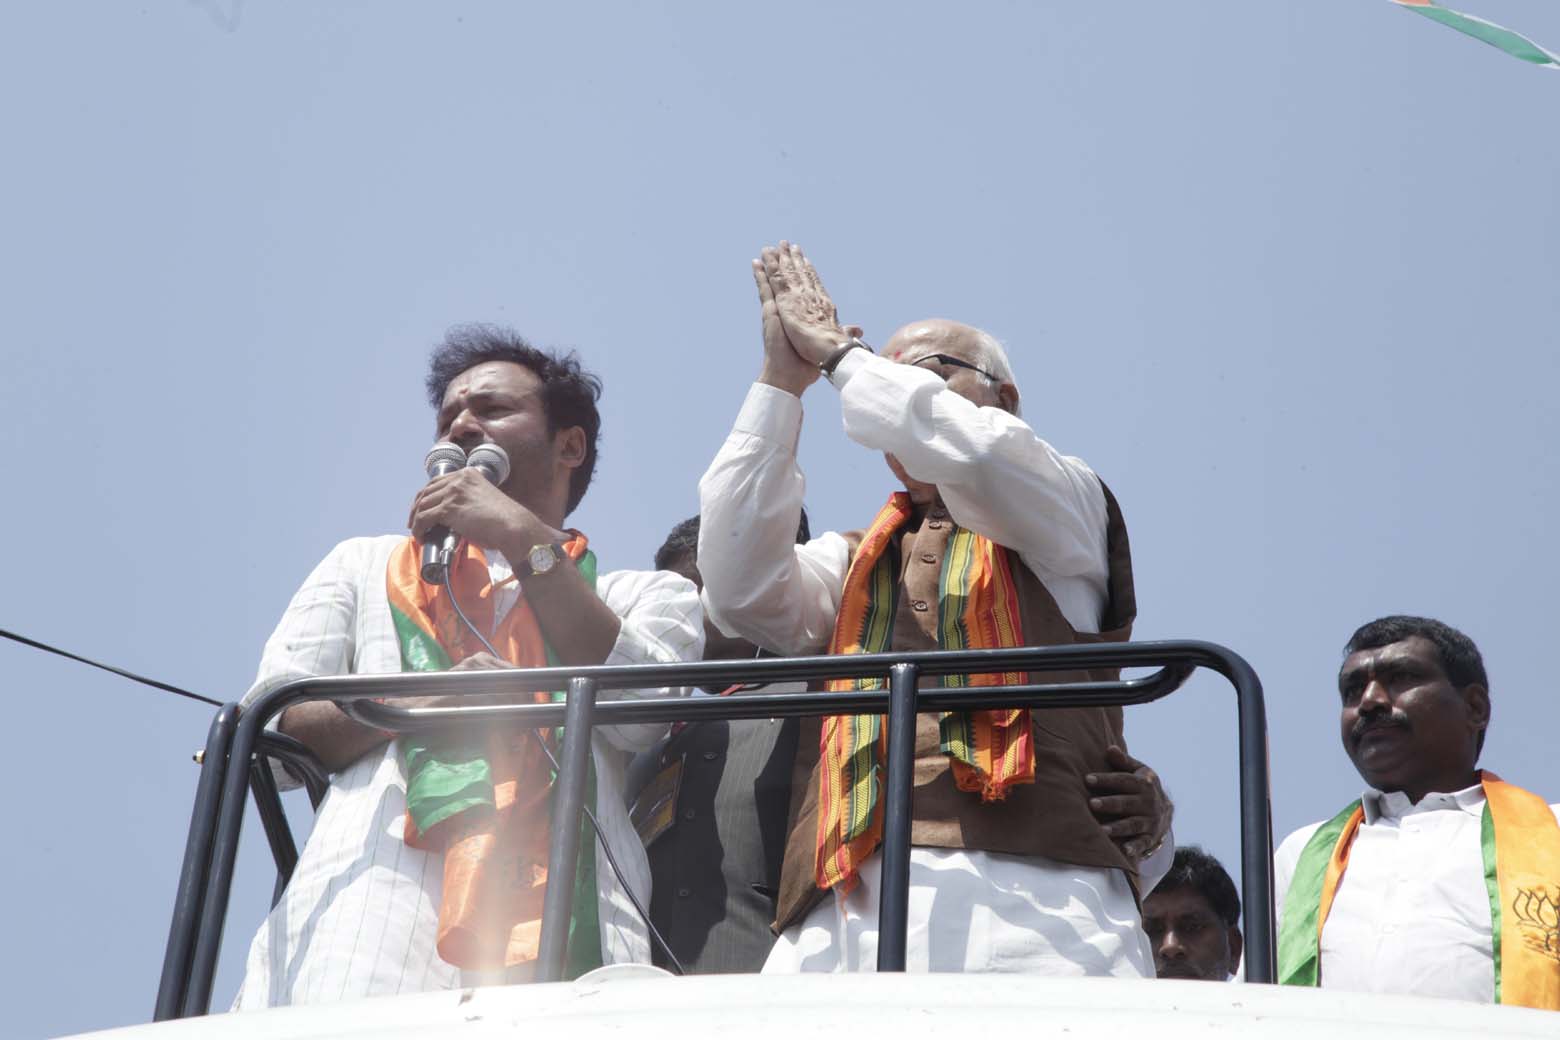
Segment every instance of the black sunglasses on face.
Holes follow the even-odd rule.
[[[908,364],[919,366],[927,360],[934,360],[943,365],[968,369],[976,372],[995,383],[1001,384],[1001,379],[971,363],[950,355],[937,353],[922,356]]]

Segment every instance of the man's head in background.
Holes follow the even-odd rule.
[[[689,579],[702,591],[704,584],[697,565],[697,554],[700,520],[697,515],[676,524],[654,556],[655,569],[671,571]],[[724,660],[756,657],[758,651],[754,644],[742,639],[725,635],[706,619],[705,623],[706,637],[704,660]],[[801,513],[796,539],[797,544],[803,544],[810,540],[809,522],[805,509]]]
[[[1227,981],[1235,973],[1242,951],[1242,936],[1239,930],[1240,900],[1232,879],[1217,860],[1195,845],[1176,849],[1171,870],[1143,902],[1143,926],[1153,949],[1157,977],[1219,981]]]

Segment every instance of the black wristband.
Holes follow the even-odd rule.
[[[871,348],[858,337],[852,337],[827,358],[819,367],[824,376],[831,376],[839,363],[849,351],[859,348],[872,353]]]

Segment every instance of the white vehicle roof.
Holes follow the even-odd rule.
[[[1450,1001],[1244,984],[982,975],[865,974],[853,975],[650,977],[630,971],[568,983],[471,989],[180,1020],[89,1034],[112,1040],[301,1040],[317,1038],[379,1038],[385,1040],[512,1038],[576,1040],[606,1036],[643,1040],[688,1035],[690,1029],[713,1040],[814,1040],[823,1035],[854,1040],[1006,1035],[1073,1040],[1169,1040],[1209,1036],[1264,1040],[1423,1040],[1560,1036],[1560,1014]]]

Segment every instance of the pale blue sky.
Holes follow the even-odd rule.
[[[788,236],[806,245],[848,319],[880,343],[897,324],[934,314],[980,324],[1008,343],[1032,424],[1061,450],[1088,459],[1120,497],[1135,548],[1141,638],[1212,638],[1247,655],[1268,685],[1278,834],[1337,810],[1360,786],[1337,741],[1334,678],[1341,644],[1358,623],[1388,611],[1435,614],[1469,632],[1486,652],[1496,712],[1485,762],[1556,800],[1552,676],[1556,414],[1560,79],[1378,0],[826,4],[169,3],[11,4],[0,17],[0,285],[5,298],[0,431],[12,468],[1,521],[9,566],[0,624],[226,699],[248,687],[262,644],[296,585],[336,540],[400,529],[433,427],[420,390],[427,349],[455,321],[507,322],[542,344],[575,346],[606,382],[601,470],[576,519],[609,569],[645,567],[668,527],[696,510],[696,485],[759,365],[758,319],[747,262],[764,243]],[[0,889],[13,894],[1,967],[8,1036],[53,1035],[149,1018],[208,711],[10,644],[0,644],[11,737],[0,770],[10,810]],[[1179,805],[1177,834],[1235,862],[1233,711],[1222,682],[1206,679],[1167,703],[1128,714],[1132,750],[1159,768]],[[801,451],[815,528],[861,526],[892,487],[882,461],[844,439],[832,389],[811,390]],[[267,851],[251,816],[218,982],[218,1006],[230,1000],[271,889]],[[1544,0],[1465,0],[1459,5],[1560,46],[1560,7]]]

